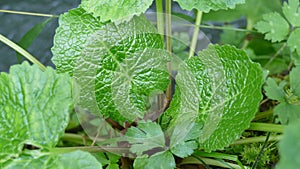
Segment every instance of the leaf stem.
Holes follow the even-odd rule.
[[[197,15],[194,29],[193,34],[192,40],[189,52],[189,58],[193,57],[195,52],[198,39],[199,29],[200,31],[200,25],[202,18],[202,16],[203,12],[199,10],[197,10]]]
[[[163,4],[162,0],[156,0],[156,8],[157,22],[157,26],[158,32],[161,36],[163,40],[164,38],[164,23],[163,8]]]
[[[58,15],[46,14],[41,13],[25,12],[20,11],[8,10],[0,10],[0,13],[8,13],[12,14],[27,15],[34,16],[49,17],[55,17],[55,18],[59,17]]]
[[[269,67],[269,63],[270,65],[276,57],[281,53],[282,53],[282,52],[285,48],[287,45],[287,43],[283,43],[283,45],[281,47],[270,59],[264,66],[265,69],[268,65]]]
[[[246,29],[250,32],[253,28],[253,24],[251,20],[249,19],[247,19],[247,24]],[[250,41],[246,38],[243,44],[242,49],[246,49],[249,44]]]
[[[251,123],[249,128],[246,130],[262,131],[266,132],[270,132],[283,133],[284,131],[284,127],[286,126],[282,125],[275,124],[261,123]]]
[[[1,34],[0,35],[0,41],[1,41],[5,44],[9,46],[22,55],[30,61],[35,64],[39,66],[41,70],[45,71],[46,69],[46,67],[33,56],[28,52],[18,45],[12,41],[8,39]]]
[[[248,144],[253,143],[264,142],[266,140],[266,136],[260,136],[256,137],[252,137],[238,140],[231,144],[232,145]],[[269,142],[272,141],[279,141],[282,137],[282,135],[279,135],[275,136],[270,136],[268,140]]]
[[[166,20],[166,47],[167,51],[171,54],[172,53],[171,42],[172,31],[171,24],[171,0],[166,0],[166,12],[165,16]],[[170,102],[172,95],[172,85],[174,84],[170,83],[166,92],[167,103],[168,102]],[[168,62],[167,66],[168,68],[169,74],[169,78],[172,83],[172,72],[171,62]]]

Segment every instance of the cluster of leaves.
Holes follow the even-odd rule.
[[[112,169],[118,168],[121,154],[117,155],[109,153],[91,153],[80,151],[74,151],[57,147],[70,121],[70,114],[74,106],[95,116],[108,119],[126,131],[111,140],[96,143],[111,147],[123,144],[130,145],[127,154],[135,155],[133,167],[137,169],[151,169],[158,168],[171,169],[176,167],[175,157],[185,158],[193,154],[197,148],[208,152],[223,149],[241,136],[242,132],[248,128],[258,109],[259,103],[262,98],[261,88],[264,81],[263,72],[259,64],[252,62],[245,52],[230,45],[209,45],[207,49],[197,53],[197,57],[186,58],[186,47],[174,39],[173,52],[181,56],[177,57],[164,50],[164,41],[153,25],[143,14],[154,0],[109,1],[105,0],[83,0],[79,7],[60,15],[52,50],[56,70],[49,68],[42,72],[37,66],[31,66],[26,62],[11,67],[9,74],[0,73],[0,115],[0,164],[1,168],[33,168],[43,166],[43,168],[100,168],[104,167]],[[291,54],[295,65],[298,63],[300,29],[298,12],[299,0],[291,0],[283,5],[284,18],[278,12],[268,13],[274,9],[279,12],[280,1],[261,7],[254,13],[250,7],[258,5],[252,0],[234,0],[230,1],[226,0],[212,1],[213,0],[191,1],[176,0],[183,9],[191,10],[196,9],[206,12],[220,10],[216,12],[211,12],[204,16],[204,20],[226,16],[226,12],[234,14],[230,21],[245,15],[249,24],[248,29],[252,29],[253,24],[260,33],[266,33],[265,39],[275,42],[284,41],[290,49],[287,53]],[[299,80],[300,70],[297,66],[290,71],[289,86],[284,80],[278,84],[273,78],[266,79],[265,93],[269,99],[277,100],[281,102],[273,109],[282,124],[296,124],[299,118],[300,81]],[[175,93],[167,110],[160,115],[158,119],[152,117],[153,112],[149,111],[149,101],[153,95],[165,92],[170,83],[167,63],[175,64],[177,73]],[[296,133],[297,125],[287,128],[287,133],[279,147],[283,157],[278,167],[296,166],[296,162],[290,162],[286,156],[290,154],[300,155],[291,151],[290,138],[297,139],[300,135]],[[240,40],[249,35],[245,33],[237,34],[224,31],[221,41],[226,42],[229,36],[237,36]],[[256,55],[257,49],[251,49],[251,43],[243,45],[250,54]],[[250,147],[245,156],[257,155],[257,151],[253,152]],[[188,38],[183,33],[176,36]],[[220,9],[236,8],[228,11]],[[234,42],[237,46],[242,43]],[[129,122],[131,127],[126,127]],[[251,158],[246,158],[251,163]]]

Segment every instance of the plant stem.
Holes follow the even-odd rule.
[[[103,148],[99,146],[80,146],[78,147],[57,147],[50,149],[49,148],[49,153],[54,154],[59,154],[66,153],[78,150],[85,151],[92,153],[101,152],[107,152],[124,153],[128,153],[129,149],[127,148],[112,147],[108,148]]]
[[[9,46],[22,55],[30,61],[35,64],[39,66],[41,70],[45,71],[46,69],[46,67],[33,56],[28,52],[18,45],[12,41],[8,39],[1,34],[0,35],[0,41],[1,41],[5,44]]]
[[[162,0],[156,0],[156,6],[157,22],[157,26],[158,32],[161,36],[163,40],[164,38],[164,23],[163,8],[163,4]]]
[[[268,65],[269,67],[269,63],[270,65],[276,57],[283,52],[283,51],[287,45],[287,43],[283,43],[283,45],[281,47],[270,59],[264,66],[265,69]]]
[[[251,123],[249,128],[246,130],[262,131],[266,132],[270,132],[283,133],[284,131],[284,127],[286,126],[282,125],[275,124],[261,123]]]
[[[165,14],[166,20],[166,47],[167,51],[171,54],[172,53],[171,42],[172,31],[171,24],[171,0],[166,0],[166,16]],[[166,94],[167,102],[170,102],[172,95],[172,86],[173,84],[171,83],[168,87]],[[169,78],[171,82],[172,82],[172,71],[171,62],[168,62],[167,66],[168,68],[169,74]]]
[[[261,120],[259,119],[267,118],[273,115],[273,108],[270,108],[269,110],[262,112],[260,112],[256,114],[254,119],[252,120],[254,121]]]
[[[257,137],[252,137],[238,140],[231,144],[232,145],[247,144],[260,142],[264,142],[266,140],[266,136],[261,136]],[[282,137],[282,135],[279,135],[275,136],[270,136],[268,141],[279,141]]]
[[[199,29],[200,31],[200,25],[202,18],[202,16],[203,12],[199,10],[197,10],[197,14],[195,26],[194,28],[192,40],[189,53],[189,58],[193,57],[195,52],[198,39]]]
[[[56,18],[60,16],[56,15],[48,14],[39,13],[27,12],[18,11],[8,10],[0,10],[0,13],[8,13],[12,14],[27,15],[34,16],[49,17],[56,17]]]
[[[250,32],[253,28],[253,24],[251,20],[252,19],[247,19],[247,24],[246,29]],[[249,40],[247,39],[245,39],[244,44],[243,43],[242,49],[246,49],[249,44]]]

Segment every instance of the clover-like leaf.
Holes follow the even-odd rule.
[[[283,124],[287,124],[291,122],[293,122],[299,119],[300,119],[300,106],[287,103],[288,102],[282,102],[274,108],[274,115],[278,115],[278,118],[282,125]]]
[[[291,72],[290,73],[290,84],[292,93],[296,95],[296,96],[300,98],[300,77],[299,79],[300,75],[300,66],[296,66],[298,67],[293,68]]]
[[[129,20],[135,15],[140,15],[140,14],[145,12],[150,6],[152,4],[153,0],[128,0],[124,1],[114,0],[82,0],[81,7],[83,8],[90,13],[91,13],[96,17],[100,17],[101,22],[105,22],[110,20],[114,22],[117,21]]]
[[[245,2],[245,0],[217,0],[219,1],[211,0],[200,0],[202,1],[196,0],[174,0],[178,2],[181,7],[182,8],[188,10],[197,9],[204,12],[208,12],[211,10],[215,10],[226,9],[231,8],[231,9],[235,8],[236,4],[241,4]]]
[[[66,74],[57,74],[53,69],[49,67],[43,73],[36,65],[31,66],[26,62],[22,63],[24,64],[12,66],[9,74],[1,73],[0,78],[0,116],[0,156],[4,155],[13,156],[21,152],[24,144],[34,145],[40,147],[54,147],[57,143],[60,137],[63,135],[69,121],[69,108],[72,103],[72,94],[71,78]]]
[[[264,89],[266,92],[267,97],[273,100],[284,101],[286,98],[286,94],[284,90],[285,89],[283,89],[286,84],[286,82],[285,81],[281,81],[279,85],[277,85],[276,81],[272,78],[268,78],[266,81],[266,86],[264,86]]]
[[[286,127],[284,133],[283,137],[279,143],[279,148],[280,160],[278,164],[276,165],[276,169],[294,169],[299,168],[300,162],[300,146],[299,142],[300,138],[300,134],[299,130],[300,126],[300,122],[299,120],[294,123]]]
[[[161,128],[157,123],[149,121],[150,122],[140,121],[137,127],[133,127],[129,128],[126,134],[128,140],[132,145],[130,149],[131,153],[137,153],[138,156],[140,156],[146,151],[156,148],[164,148],[165,146],[165,142],[164,133],[163,133]]]
[[[76,66],[77,61],[89,37],[100,28],[102,24],[99,19],[94,17],[81,8],[77,8],[69,11],[64,14],[60,15],[59,20],[59,26],[56,30],[56,33],[54,37],[54,45],[51,50],[52,50],[53,56],[52,60],[55,65],[58,72],[66,72],[73,76],[74,66]]]
[[[14,169],[18,168],[27,169],[37,168],[42,169],[59,169],[57,168],[66,169],[93,169],[97,168],[98,169],[102,169],[102,164],[97,161],[95,157],[93,157],[90,153],[81,151],[76,151],[68,153],[55,155],[56,154],[44,155],[45,154],[34,156],[26,156],[24,155],[12,160],[10,160],[4,163],[5,164],[0,164],[1,169]]]
[[[195,94],[190,94],[189,98],[190,102],[198,103],[196,119],[193,112],[188,114],[181,110],[185,102],[182,96],[186,92],[184,88],[177,89],[169,109],[173,110],[176,109],[175,113],[172,111],[166,111],[162,118],[161,122],[168,123],[168,129],[175,128],[171,136],[171,146],[172,144],[172,139],[174,143],[179,139],[179,135],[183,135],[182,133],[192,131],[189,123],[198,122],[204,126],[199,132],[201,133],[199,138],[200,148],[210,151],[223,148],[239,137],[242,132],[247,129],[257,110],[260,101],[262,97],[261,92],[261,88],[263,81],[263,74],[260,66],[249,59],[245,52],[230,46],[226,46],[210,45],[207,49],[199,53],[199,57],[194,57],[188,60],[186,63],[197,82],[196,85],[196,90],[192,87],[193,93],[199,93],[199,98],[195,98]],[[185,129],[180,133],[175,131],[176,126],[180,126]],[[182,81],[177,78],[182,77],[180,68],[175,82]],[[191,86],[194,82],[190,80],[184,82],[186,86]],[[165,117],[172,120],[164,120]],[[251,95],[253,97],[246,97]]]
[[[293,30],[289,37],[287,41],[287,45],[289,46],[292,52],[296,50],[297,54],[300,55],[300,37],[299,39],[300,35],[300,28],[296,28],[298,29]]]
[[[256,29],[260,32],[264,34],[266,34],[265,37],[265,39],[270,40],[273,42],[278,42],[284,40],[289,33],[289,25],[285,19],[278,13],[276,12],[272,12],[274,13],[268,13],[263,15],[263,21],[259,21],[255,26]]]
[[[295,26],[299,27],[300,25],[300,21],[299,4],[300,6],[299,0],[289,0],[288,2],[284,2],[284,4],[282,8],[283,12],[285,16],[292,25],[292,26],[297,27]]]
[[[163,151],[165,152],[160,152],[155,154],[150,157],[145,156],[141,157],[137,157],[134,162],[134,169],[174,169],[176,166],[175,160],[171,152],[167,151]]]
[[[160,35],[155,33],[156,31],[152,24],[143,16],[139,17],[134,17],[131,21],[117,25],[113,23],[106,24],[93,35],[86,46],[81,58],[80,58],[74,75],[82,89],[79,104],[80,105],[94,114],[98,115],[102,114],[105,118],[109,117],[118,122],[123,122],[127,120],[132,121],[138,118],[143,118],[148,111],[147,100],[152,94],[161,93],[166,89],[169,83],[168,73],[166,64],[169,60],[169,54],[162,50],[163,46],[163,42]]]

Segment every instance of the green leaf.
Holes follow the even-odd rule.
[[[109,164],[106,169],[119,169],[119,165],[117,164]]]
[[[189,10],[196,9],[207,13],[208,12],[211,10],[215,10],[226,9],[231,8],[231,9],[235,8],[236,3],[237,4],[241,4],[245,2],[245,0],[220,0],[216,1],[212,0],[200,0],[202,1],[196,0],[174,0],[178,2],[182,9]]]
[[[282,125],[283,124],[287,124],[298,120],[299,118],[300,120],[300,106],[290,104],[286,102],[282,102],[274,108],[274,115],[278,115],[278,118]]]
[[[39,23],[33,27],[28,31],[25,34],[18,43],[19,45],[20,46],[25,49],[28,49],[32,43],[36,38],[42,31],[45,27],[53,18],[48,18],[48,19],[40,23]],[[19,62],[21,62],[21,58],[23,57],[21,54],[17,53],[17,57]]]
[[[173,156],[169,151],[164,151],[166,152],[160,152],[155,154],[150,157],[149,158],[145,156],[143,157],[137,157],[134,162],[134,169],[173,169],[176,167],[175,160]]]
[[[257,21],[262,19],[262,15],[266,13],[273,12],[281,12],[281,4],[280,0],[258,0],[260,1],[254,0],[246,0],[245,4],[240,4],[236,6],[236,8],[228,10],[226,10],[212,11],[208,13],[203,15],[203,20],[206,21],[228,22],[230,22],[239,19],[243,16],[247,18],[248,25],[249,24],[255,24]]]
[[[284,90],[285,89],[283,89],[286,84],[286,82],[285,81],[281,81],[281,82],[278,86],[277,84],[275,80],[276,79],[270,78],[269,77],[266,81],[266,86],[265,84],[264,89],[266,92],[267,97],[273,100],[284,101],[286,98],[286,94]]]
[[[174,147],[171,148],[171,152],[175,155],[179,157],[184,158],[190,156],[194,151],[194,150],[198,148],[198,143],[195,141],[186,141],[188,142],[183,142],[179,144],[178,144]]]
[[[57,143],[60,137],[63,135],[69,121],[69,108],[72,103],[72,93],[71,78],[66,74],[57,74],[52,68],[48,67],[44,73],[36,65],[31,66],[26,62],[22,63],[24,64],[12,66],[9,74],[1,73],[0,78],[0,116],[0,155],[15,155],[21,152],[24,144],[34,145],[40,147],[54,147]]]
[[[164,148],[165,146],[165,141],[164,134],[161,129],[161,128],[157,123],[148,121],[149,122],[141,121],[140,120],[137,127],[133,127],[129,128],[126,134],[128,140],[132,145],[130,149],[131,153],[137,153],[138,156],[141,156],[145,151],[150,150],[156,148]]]
[[[299,7],[300,3],[299,5],[299,0],[289,0],[288,2],[284,2],[284,4],[282,8],[284,14],[287,19],[291,24],[291,25],[295,27],[299,27],[300,25],[300,18]]]
[[[287,44],[290,48],[292,52],[296,50],[297,54],[300,55],[300,28],[296,28],[298,29],[293,30],[289,37],[287,41]]]
[[[300,75],[300,66],[293,68],[291,72],[290,73],[290,84],[292,92],[292,93],[300,98],[300,77],[299,79]]]
[[[256,29],[260,32],[264,34],[266,34],[265,37],[265,39],[270,40],[273,42],[278,42],[284,40],[289,33],[289,25],[285,19],[278,13],[277,12],[273,12],[273,13],[264,14],[263,17],[263,21],[258,22],[255,26]]]
[[[169,76],[166,65],[169,60],[169,55],[166,51],[162,50],[163,46],[163,42],[160,35],[156,33],[155,29],[149,21],[143,16],[141,17],[135,17],[129,22],[116,25],[112,23],[107,24],[97,31],[89,41],[78,63],[75,74],[75,78],[81,87],[80,101],[79,105],[92,113],[97,115],[102,114],[105,118],[110,117],[111,119],[121,123],[127,120],[132,121],[138,118],[142,119],[148,110],[147,101],[151,95],[163,92],[167,87],[169,83]]]
[[[129,20],[135,15],[140,15],[140,14],[145,12],[150,6],[152,4],[153,0],[128,0],[124,1],[114,0],[82,0],[81,7],[87,11],[87,12],[91,13],[96,17],[100,17],[101,22],[105,22],[110,20],[114,22],[117,21],[119,22],[124,20],[128,21]]]
[[[56,155],[53,154],[47,155],[34,156],[34,157],[24,155],[17,158],[9,161],[3,164],[3,166],[0,165],[2,169],[14,169],[18,168],[27,169],[37,168],[42,169],[66,169],[70,168],[75,169],[102,169],[102,165],[97,161],[95,157],[93,157],[90,153],[86,152],[78,151],[74,151],[74,152]]]
[[[246,35],[246,33],[245,32],[241,32],[232,30],[225,30],[227,29],[223,30],[223,31],[220,36],[220,42],[223,44],[228,44],[233,45],[237,47],[240,47]],[[226,26],[230,28],[234,27],[232,26]]]
[[[73,9],[68,12],[59,16],[59,26],[56,31],[54,38],[54,45],[51,50],[52,50],[53,56],[52,60],[55,65],[58,72],[68,72],[72,77],[74,69],[76,65],[77,61],[81,54],[84,48],[88,38],[101,27],[102,23],[96,18],[89,14],[81,8],[76,8],[78,9]]]
[[[299,142],[300,138],[300,134],[299,130],[300,126],[300,122],[298,119],[298,121],[286,127],[284,133],[283,137],[279,143],[279,148],[280,160],[278,164],[276,165],[276,169],[293,169],[299,168],[300,164],[300,146]]]
[[[223,148],[239,137],[244,130],[247,129],[257,110],[260,101],[262,97],[261,92],[261,88],[263,81],[263,74],[260,66],[249,59],[245,52],[230,46],[226,46],[210,45],[207,49],[199,53],[199,57],[193,57],[187,61],[187,66],[197,82],[197,87],[195,91],[191,81],[185,81],[185,85],[195,93],[199,92],[199,99],[195,98],[194,94],[190,94],[189,98],[189,102],[199,102],[197,113],[198,118],[188,114],[181,110],[185,102],[182,98],[182,93],[189,89],[180,88],[180,90],[176,89],[176,92],[169,109],[178,111],[166,111],[161,120],[163,124],[168,123],[168,128],[171,129],[178,125],[186,129],[191,127],[184,127],[195,121],[204,124],[202,130],[198,130],[201,134],[199,138],[200,148],[210,151]],[[173,132],[171,139],[171,146],[173,141],[178,140],[182,133],[191,131],[192,130],[184,130],[180,132],[180,127],[177,132]],[[181,69],[179,71],[175,81],[180,83],[179,77],[181,77]]]

